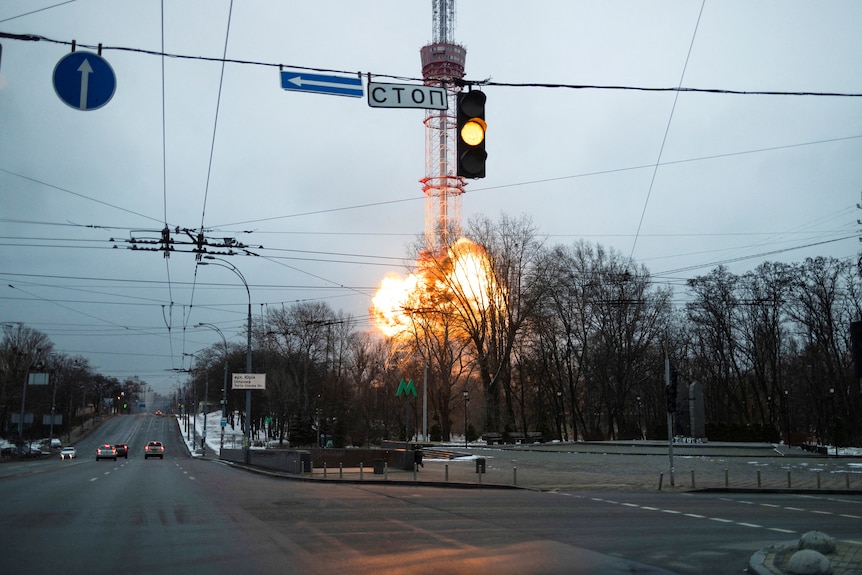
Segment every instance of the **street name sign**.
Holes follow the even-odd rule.
[[[350,77],[314,74],[297,71],[281,71],[281,85],[284,90],[300,91],[362,98],[364,94],[361,77]]]
[[[232,389],[261,390],[265,390],[266,388],[265,382],[266,374],[232,373]]]
[[[32,372],[28,374],[28,385],[49,385],[49,373],[34,373]]]
[[[56,64],[53,74],[53,83],[55,91],[59,98],[70,107],[83,111],[87,111],[99,109],[108,103],[114,95],[116,87],[116,78],[113,70],[106,60],[97,54],[83,51],[76,51],[66,55]]]
[[[370,107],[395,108],[416,108],[442,110],[447,110],[447,94],[444,88],[431,86],[381,83],[370,83],[368,85],[368,103]]]

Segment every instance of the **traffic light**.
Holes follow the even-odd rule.
[[[485,148],[485,134],[487,127],[485,120],[485,109],[486,95],[480,91],[470,91],[457,94],[457,111],[456,115],[457,135],[457,175],[467,178],[484,178],[487,155]]]
[[[670,373],[670,379],[669,384],[666,389],[667,410],[669,413],[673,413],[677,411],[677,397],[678,375],[677,369],[672,367]]]

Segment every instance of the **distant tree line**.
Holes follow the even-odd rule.
[[[648,269],[603,246],[582,241],[566,246],[545,246],[529,220],[503,217],[498,221],[478,219],[465,234],[487,255],[486,281],[456,285],[447,272],[451,257],[424,258],[424,273],[454,284],[424,295],[407,310],[411,326],[403,336],[389,339],[359,328],[356,320],[321,303],[301,303],[267,311],[254,325],[254,371],[267,373],[267,391],[254,393],[252,425],[275,440],[296,445],[327,443],[337,446],[374,444],[385,438],[414,438],[421,432],[423,384],[427,378],[428,424],[432,439],[448,439],[468,432],[474,437],[484,432],[541,432],[546,440],[666,438],[665,357],[679,373],[680,386],[699,381],[703,389],[708,434],[713,439],[811,441],[860,444],[860,430],[850,424],[861,407],[860,382],[854,378],[849,336],[849,322],[860,318],[860,280],[854,263],[819,257],[795,264],[767,263],[739,276],[722,267],[688,281],[681,294],[653,279]],[[211,382],[220,375],[223,354],[214,348],[205,361]],[[413,380],[420,397],[395,396],[401,380]],[[242,371],[244,352],[240,346],[229,349],[232,371]],[[243,410],[242,392],[231,392],[230,409]]]
[[[421,431],[424,383],[427,379],[428,427],[432,440],[486,433],[541,432],[545,440],[580,440],[666,437],[665,358],[679,374],[680,386],[698,382],[703,390],[708,439],[811,441],[837,445],[862,444],[856,415],[862,407],[859,379],[855,379],[848,326],[860,317],[860,278],[854,262],[819,257],[792,264],[766,262],[746,274],[734,274],[722,266],[675,289],[654,279],[647,268],[598,243],[546,246],[528,218],[477,218],[463,234],[473,243],[455,243],[447,254],[430,254],[420,245],[416,250],[423,272],[436,288],[419,295],[404,310],[410,323],[399,337],[387,338],[322,302],[305,302],[278,308],[270,306],[253,321],[253,372],[266,374],[266,390],[253,392],[251,426],[274,441],[292,445],[370,445],[387,438],[415,439]],[[121,382],[94,374],[83,359],[54,354],[46,336],[26,327],[11,325],[3,333],[0,414],[8,432],[26,371],[42,360],[61,377],[56,402],[72,419],[107,406],[96,399],[137,392],[134,380]],[[245,345],[220,343],[197,354],[192,379],[178,394],[177,401],[219,409],[225,360],[230,374],[245,372]],[[459,250],[470,249],[483,257],[471,259],[482,281],[466,281],[452,269]],[[228,390],[226,407],[231,425],[243,426],[244,392]],[[396,393],[402,380],[413,381],[419,397]],[[32,396],[44,413],[51,398]]]
[[[149,388],[137,376],[122,380],[105,376],[93,369],[86,358],[57,352],[53,343],[45,333],[20,323],[4,323],[2,340],[0,340],[0,424],[3,438],[15,443],[35,441],[46,438],[52,433],[55,438],[71,438],[72,429],[79,430],[83,427],[92,427],[94,418],[111,414],[130,413],[133,406]]]

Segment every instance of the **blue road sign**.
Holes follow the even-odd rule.
[[[116,77],[111,67],[105,59],[98,55],[90,52],[77,51],[64,56],[55,67],[53,75],[53,84],[58,97],[65,103],[73,108],[84,111],[94,110],[100,108],[109,102],[113,96],[116,88]]]
[[[363,97],[362,78],[312,74],[298,71],[281,71],[281,84],[283,89],[354,97]]]

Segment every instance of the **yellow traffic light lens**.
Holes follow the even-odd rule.
[[[472,118],[464,124],[461,130],[461,139],[467,144],[471,146],[476,146],[482,143],[485,137],[486,123],[479,118]]]

